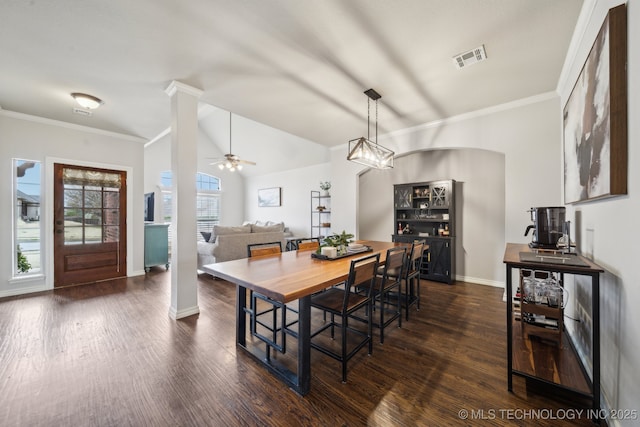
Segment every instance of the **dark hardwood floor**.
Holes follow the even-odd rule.
[[[247,426],[262,425],[285,426],[367,426],[520,425],[559,426],[591,425],[588,420],[531,419],[532,410],[549,410],[545,418],[553,417],[559,408],[574,408],[572,403],[557,403],[553,396],[529,392],[523,379],[514,377],[514,394],[506,390],[506,325],[502,289],[459,282],[451,286],[422,281],[422,310],[414,311],[401,329],[387,327],[384,346],[376,338],[372,357],[362,351],[349,363],[348,384],[342,384],[338,362],[312,350],[312,386],[310,394],[303,398],[282,384],[244,352],[236,349],[234,320],[235,290],[233,284],[204,275],[199,276],[199,315],[175,322],[168,315],[170,300],[170,273],[155,268],[146,276],[0,299],[0,426]],[[471,419],[473,410],[477,418],[482,410],[485,420]],[[468,419],[460,418],[461,411],[467,411]]]

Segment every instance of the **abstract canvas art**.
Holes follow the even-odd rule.
[[[601,28],[563,111],[564,139],[564,177],[565,203],[573,203],[627,193],[627,106],[626,83],[626,8],[624,4],[610,10]]]

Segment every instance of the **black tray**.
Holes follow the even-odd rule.
[[[351,256],[371,252],[373,251],[372,247],[368,246],[366,246],[367,250],[362,250],[355,252],[348,252],[345,254],[334,257],[328,257],[325,255],[319,254],[315,252],[311,253],[311,257],[323,260],[331,260],[329,261],[340,259]]]
[[[519,255],[520,261],[527,262],[532,262],[552,264],[561,264],[573,266],[586,267],[590,266],[575,255],[571,254],[564,255],[562,254],[548,254],[542,253],[520,252]]]

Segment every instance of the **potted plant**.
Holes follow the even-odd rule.
[[[343,230],[342,234],[334,234],[330,236],[325,237],[323,246],[329,246],[337,248],[338,255],[342,255],[347,252],[347,247],[351,240],[354,236],[353,234],[347,233]]]
[[[323,189],[323,196],[329,196],[329,189],[331,188],[331,184],[330,181],[321,181],[320,183],[320,187],[322,191]]]

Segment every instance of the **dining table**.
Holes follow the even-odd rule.
[[[309,393],[311,380],[311,295],[347,280],[351,261],[363,256],[379,253],[381,265],[385,262],[387,250],[397,246],[407,246],[407,243],[400,243],[364,240],[356,241],[371,249],[365,252],[357,252],[346,256],[333,259],[319,259],[312,255],[313,251],[288,251],[274,255],[240,259],[204,265],[201,269],[211,275],[236,284],[236,345],[246,351],[295,391],[303,396]],[[271,357],[257,345],[251,345],[247,341],[247,290],[259,293],[275,301],[285,304],[298,300],[298,330],[293,334],[297,339],[297,366],[293,367],[291,363],[287,364]]]

